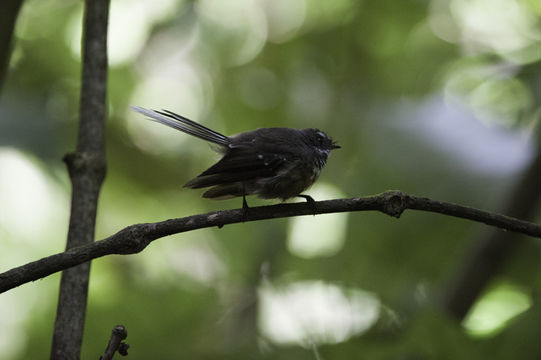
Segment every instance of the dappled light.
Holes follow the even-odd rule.
[[[463,326],[467,329],[470,334],[481,337],[492,336],[496,334],[512,321],[516,317],[528,310],[532,304],[531,296],[521,287],[510,283],[502,282],[493,287],[479,299],[463,322]]]
[[[261,304],[259,309],[260,317],[259,325],[263,334],[274,342],[284,344],[296,343],[308,347],[315,345],[338,343],[363,332],[370,328],[378,318],[379,310],[379,301],[374,295],[358,289],[350,289],[331,284],[315,281],[307,281],[281,286],[275,286],[270,283],[264,283],[259,291]]]
[[[447,89],[460,97],[471,106],[480,120],[487,122],[494,122],[514,127],[521,118],[523,110],[532,106],[532,99],[528,87],[522,80],[515,76],[520,70],[519,66],[528,64],[541,60],[541,30],[538,15],[531,9],[535,7],[534,2],[507,0],[476,0],[472,1],[454,0],[449,3],[433,0],[429,17],[429,23],[434,33],[444,40],[459,44],[467,56],[450,69],[447,80]],[[494,54],[498,58],[490,59],[482,55]],[[525,121],[538,121],[538,116]]]
[[[0,229],[4,234],[3,238],[13,240],[3,243],[4,257],[1,268],[6,269],[28,259],[30,254],[37,256],[48,254],[51,249],[51,245],[56,245],[58,249],[62,243],[60,237],[64,236],[65,232],[58,224],[67,224],[65,204],[69,201],[66,193],[44,170],[42,164],[33,156],[22,153],[12,148],[0,148],[0,166],[2,173],[0,180],[0,202],[2,206],[0,213]],[[17,251],[6,257],[9,248],[19,248],[27,254],[20,258],[16,256]]]
[[[133,62],[139,55],[142,51],[145,43],[150,35],[153,26],[170,17],[170,14],[177,11],[182,0],[157,0],[150,2],[142,0],[118,0],[111,3],[108,40],[109,64],[112,66],[118,66]],[[80,59],[81,55],[81,42],[82,20],[83,8],[81,3],[77,11],[72,13],[66,34],[66,41],[73,55]]]
[[[12,148],[0,147],[0,241],[2,249],[0,256],[0,272],[23,263],[37,259],[62,249],[67,224],[68,214],[65,205],[69,200],[65,192],[43,167],[35,157]],[[56,292],[51,286],[51,278],[46,281],[37,283],[32,287],[23,287],[0,297],[0,353],[7,358],[14,356],[26,347],[28,342],[26,324],[44,311],[37,309],[41,306],[50,306],[54,304]],[[34,295],[37,289],[39,296]]]
[[[92,260],[82,358],[98,359],[113,325],[125,324],[133,359],[461,359],[540,359],[537,343],[541,268],[539,240],[491,229],[484,224],[401,207],[407,196],[457,204],[540,223],[539,204],[541,161],[539,124],[541,119],[541,2],[536,0],[155,0],[111,0],[109,18],[106,141],[106,175],[98,200],[95,240],[102,240],[133,224],[147,224],[129,229],[148,241],[149,235],[136,233],[159,222],[202,214],[195,229],[154,240],[138,254],[101,256]],[[81,80],[81,44],[84,2],[73,0],[24,0],[17,21],[0,99],[0,266],[3,271],[64,251],[70,213],[71,183],[63,157],[78,145]],[[373,196],[398,200],[364,211],[322,214],[315,205],[299,197],[263,199],[249,195],[243,208],[242,196],[217,201],[201,197],[206,189],[182,187],[221,158],[214,145],[144,118],[129,106],[172,111],[227,136],[260,128],[317,128],[342,147],[332,152],[320,174],[307,164],[305,177],[318,180],[303,193],[318,201]],[[61,273],[0,293],[0,358],[14,360],[46,358],[50,348]],[[262,154],[284,146],[289,153],[283,166],[297,160],[305,141],[280,137],[270,145],[267,138]],[[279,218],[280,211],[298,211],[310,215]],[[215,220],[225,213],[231,216],[225,224]],[[226,176],[236,176],[236,162]],[[359,199],[338,202],[351,206]]]
[[[202,21],[208,21],[211,27],[215,27],[216,45],[222,47],[227,64],[236,66],[245,64],[254,59],[262,50],[267,40],[267,26],[264,12],[259,1],[253,0],[241,0],[233,2],[225,2],[218,0],[203,0],[198,2],[196,9],[197,14],[201,16]]]
[[[332,256],[342,249],[346,238],[348,213],[334,213],[322,218],[310,217],[298,217],[290,219],[288,234],[288,248],[290,252],[298,256],[306,258],[321,256]],[[320,200],[339,198],[345,196],[340,191],[331,185],[319,183],[312,188],[311,194],[315,199]]]

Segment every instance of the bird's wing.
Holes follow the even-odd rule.
[[[256,178],[276,176],[278,170],[287,162],[287,155],[281,154],[259,154],[252,151],[234,149],[229,152],[219,161],[201,174],[184,185],[186,187],[195,188],[199,188],[234,182],[251,180]]]

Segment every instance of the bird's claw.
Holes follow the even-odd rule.
[[[297,196],[305,199],[313,211],[313,215],[315,215],[316,214],[317,206],[316,202],[310,195],[300,194]]]

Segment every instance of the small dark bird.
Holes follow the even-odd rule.
[[[278,198],[284,200],[294,197],[303,197],[312,204],[313,200],[310,196],[300,194],[315,182],[325,164],[331,150],[339,148],[328,135],[317,129],[309,128],[300,130],[289,128],[262,128],[241,133],[228,137],[184,117],[167,110],[157,111],[132,106],[132,109],[148,117],[152,120],[218,145],[218,150],[223,156],[220,160],[195,178],[187,182],[183,187],[194,188],[202,188],[211,187],[202,196],[206,198],[223,199],[243,196],[243,207],[247,208],[245,195],[256,195],[261,198],[268,199]]]

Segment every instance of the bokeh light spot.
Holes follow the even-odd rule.
[[[289,224],[287,245],[290,252],[298,256],[305,258],[309,258],[321,256],[331,256],[335,254],[343,247],[346,236],[348,217],[348,213],[336,213],[313,216],[295,217],[291,219]],[[310,190],[311,196],[317,200],[340,198],[344,196],[342,192],[329,184],[319,183]]]
[[[359,289],[344,288],[339,286],[318,281],[307,281],[295,283],[282,287],[276,287],[269,283],[263,284],[259,289],[259,327],[264,336],[277,344],[297,344],[309,347],[313,345],[342,342],[355,335],[362,333],[371,327],[379,317],[380,301],[373,295]]]
[[[505,327],[511,319],[522,313],[532,306],[532,298],[520,287],[510,283],[503,282],[492,289],[476,302],[465,319],[463,325],[470,334],[477,336],[488,336],[493,335]]]

